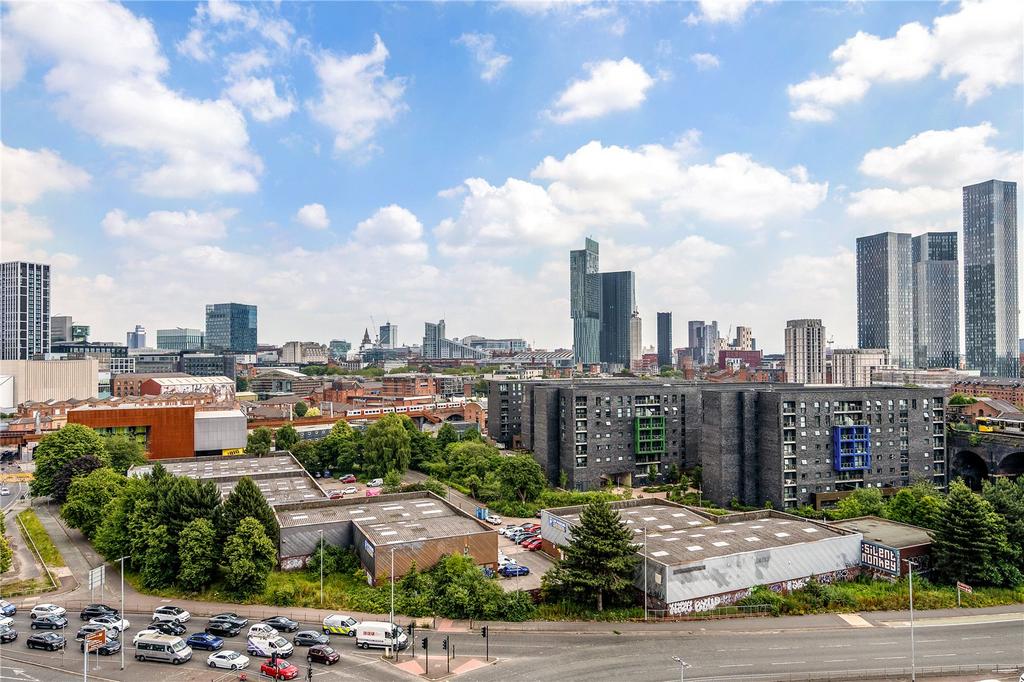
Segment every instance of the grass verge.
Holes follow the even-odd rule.
[[[24,530],[31,538],[30,548],[33,543],[43,562],[51,568],[66,566],[63,558],[33,509],[25,509],[17,515]]]

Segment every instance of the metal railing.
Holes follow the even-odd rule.
[[[35,556],[43,568],[52,586],[45,591],[60,589],[60,584],[56,577],[51,572],[49,567],[43,559],[31,536],[20,517],[16,515],[15,517],[21,530],[22,537],[28,541]]]
[[[686,621],[757,617],[765,617],[774,615],[772,605],[762,604],[764,605],[729,605],[703,611],[688,613],[672,613],[666,609],[648,609],[648,619],[662,621]]]
[[[887,680],[909,680],[912,673],[910,666],[900,668],[878,668],[825,672],[816,672],[767,674],[763,673],[744,675],[719,675],[705,676],[687,675],[688,682],[739,682],[743,681],[772,682],[844,682],[852,680],[864,681]],[[939,666],[916,666],[916,673],[918,677],[989,674],[1016,674],[1024,668],[1007,664],[975,664],[973,665]]]

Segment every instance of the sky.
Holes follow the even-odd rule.
[[[761,2],[724,0],[692,3],[513,2],[473,3],[14,3],[2,5],[0,124],[1,257],[51,263],[53,312],[92,326],[92,339],[121,341],[135,324],[156,328],[204,326],[204,304],[232,301],[259,305],[259,343],[345,339],[357,344],[366,326],[397,323],[400,343],[420,343],[424,322],[445,319],[449,336],[523,337],[540,348],[571,347],[567,254],[589,235],[600,242],[602,271],[634,269],[645,345],[655,343],[656,311],[673,312],[675,346],[685,346],[687,319],[718,320],[721,332],[751,325],[760,347],[780,353],[786,319],[821,317],[836,347],[856,346],[855,238],[883,231],[960,230],[961,185],[992,179],[1022,180],[1024,4],[1015,0],[967,2]]]

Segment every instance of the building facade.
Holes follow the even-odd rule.
[[[323,386],[323,381],[316,377],[312,377],[293,370],[281,368],[259,370],[255,376],[250,382],[250,390],[258,394],[262,399],[273,395],[292,394],[300,396],[308,396]]]
[[[379,327],[379,334],[378,343],[381,347],[390,349],[395,348],[399,345],[398,336],[398,325],[393,325],[389,321]]]
[[[635,276],[633,272],[623,271],[600,274],[601,285],[600,360],[611,368],[628,368],[633,358],[633,351],[631,342],[633,318],[636,309],[635,286]]]
[[[488,403],[487,434],[490,439],[508,448],[519,448],[522,443],[522,405],[525,381],[510,379],[495,379],[488,381]]]
[[[22,261],[0,262],[0,360],[29,360],[51,351],[50,314],[50,268],[48,264],[33,263]]]
[[[221,304],[207,304],[206,309],[206,326],[205,339],[206,347],[213,350],[255,354],[257,350],[257,306],[235,303],[223,303]]]
[[[339,340],[335,339],[330,341],[329,348],[329,355],[332,360],[341,360],[345,359],[348,353],[352,349],[351,343],[345,340]]]
[[[672,332],[672,312],[657,312],[657,345],[658,363],[659,367],[670,366],[673,364]]]
[[[157,330],[157,342],[156,347],[160,349],[180,351],[198,350],[203,348],[205,336],[204,331],[199,329],[185,328],[163,329]]]
[[[977,397],[985,396],[1009,402],[1024,410],[1024,379],[993,377],[966,377],[955,380],[950,387],[950,393],[961,393],[968,396]]]
[[[959,267],[957,232],[930,232],[912,238],[913,286],[913,316],[914,368],[958,368],[960,359],[960,344]]]
[[[977,369],[984,376],[1019,377],[1019,355],[1017,351],[1019,322],[1018,281],[1018,260],[1016,182],[990,181],[963,187],[964,283],[966,358],[968,369]]]
[[[887,349],[872,349],[857,348],[853,349],[834,349],[831,356],[832,370],[832,383],[849,387],[867,387],[872,385],[872,375],[874,371],[887,368],[889,364],[889,358]]]
[[[284,344],[281,349],[280,358],[280,362],[287,364],[296,364],[300,365],[309,364],[326,364],[329,358],[327,346],[313,342],[309,342],[291,341]]]
[[[858,348],[884,348],[888,350],[891,362],[900,367],[912,367],[914,362],[913,327],[913,281],[911,259],[911,235],[901,233],[886,232],[857,239],[857,284]]]
[[[181,372],[193,376],[200,377],[223,376],[234,380],[236,376],[236,358],[234,354],[194,353],[182,353],[177,364]]]
[[[788,320],[785,332],[785,369],[787,382],[820,384],[825,382],[825,348],[826,340],[825,329],[820,319]]]
[[[445,320],[441,320],[437,323],[425,323],[423,342],[421,348],[421,354],[424,359],[482,359],[487,357],[487,353],[473,348],[465,344],[446,338]]]
[[[98,384],[99,364],[95,357],[75,360],[0,360],[0,377],[11,377],[2,383],[8,388],[4,393],[3,403],[0,407],[9,412],[26,401],[43,402],[50,400],[86,399],[98,397]]]
[[[601,359],[601,306],[602,286],[599,271],[599,244],[587,237],[584,249],[570,251],[570,315],[573,321],[573,350],[576,364],[588,365],[600,363]]]
[[[697,320],[688,322],[688,339],[690,354],[696,366],[707,366],[717,363],[720,346],[718,325],[717,321],[713,321],[706,325],[704,321]]]
[[[72,316],[63,316],[51,316],[50,321],[51,343],[60,343],[67,342],[72,340],[72,330],[73,320]]]
[[[146,347],[146,329],[141,325],[136,325],[133,331],[126,332],[126,345],[128,349],[138,349]]]

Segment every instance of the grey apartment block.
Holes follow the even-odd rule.
[[[960,349],[959,332],[960,311],[959,306],[959,264],[956,232],[931,232],[912,238],[914,317],[914,365],[919,368],[955,368],[959,366]]]
[[[30,360],[36,355],[51,352],[50,277],[50,265],[20,261],[0,263],[0,359],[11,360]]]
[[[518,448],[521,443],[522,402],[525,382],[518,380],[488,380],[488,437],[508,448]]]
[[[659,367],[670,366],[674,364],[673,358],[672,339],[672,312],[657,312],[657,350]]]
[[[901,367],[913,367],[913,340],[911,238],[909,234],[885,232],[857,239],[857,290],[858,344],[860,348],[888,348],[891,362]]]

